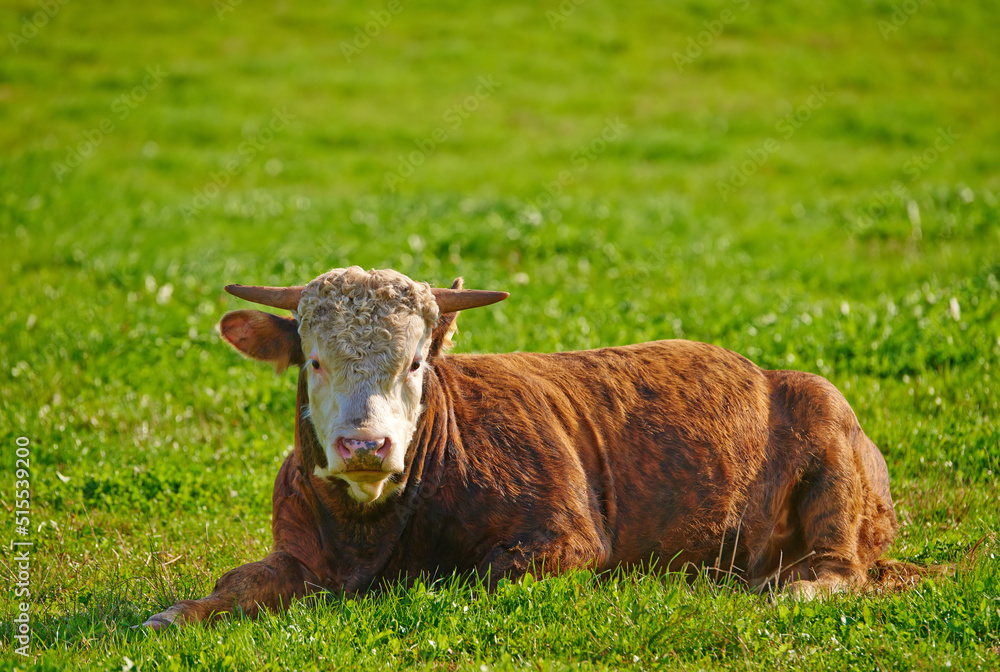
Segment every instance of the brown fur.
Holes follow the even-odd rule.
[[[913,567],[880,559],[897,531],[885,460],[861,429],[851,407],[833,385],[816,374],[762,370],[741,356],[717,346],[679,340],[556,354],[443,355],[444,333],[454,326],[454,312],[438,319],[423,392],[425,409],[408,452],[399,495],[389,502],[365,507],[348,496],[345,483],[312,474],[326,460],[302,408],[308,402],[303,373],[299,378],[295,445],[278,474],[273,496],[273,554],[225,574],[207,599],[182,602],[146,623],[156,628],[174,621],[197,621],[236,611],[250,615],[287,606],[291,599],[320,590],[351,595],[406,577],[443,575],[456,571],[488,576],[491,583],[531,571],[556,572],[584,566],[599,571],[633,566],[734,576],[756,590],[782,587],[804,596],[861,586],[873,576],[888,585],[913,581]]]

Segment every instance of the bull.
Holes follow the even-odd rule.
[[[458,573],[480,576],[491,586],[501,579],[586,568],[599,572],[621,567],[733,576],[755,590],[778,590],[804,597],[865,586],[871,574],[892,565],[881,557],[898,530],[886,463],[840,392],[822,376],[792,371],[766,371],[725,348],[681,339],[577,352],[488,354],[447,354],[458,312],[503,300],[508,293],[461,289],[461,278],[449,289],[431,288],[392,270],[333,269],[304,286],[276,288],[229,285],[228,292],[253,302],[293,311],[289,317],[249,309],[227,313],[220,322],[221,336],[245,356],[298,370],[294,447],[278,473],[273,492],[273,553],[225,573],[205,599],[183,600],[145,621],[152,628],[286,608],[291,601],[323,590],[349,597],[396,581]]]

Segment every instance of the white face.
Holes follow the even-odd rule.
[[[372,316],[361,329],[329,330],[305,322],[300,330],[308,377],[309,411],[316,434],[326,454],[327,468],[316,467],[316,475],[345,480],[352,498],[365,504],[383,500],[397,490],[405,465],[405,457],[422,410],[420,404],[426,357],[429,351],[431,330],[419,314],[396,312],[383,316]]]

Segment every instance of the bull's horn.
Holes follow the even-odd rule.
[[[430,288],[441,313],[454,312],[489,305],[503,300],[509,297],[509,292],[495,291],[459,289]]]
[[[280,287],[248,286],[232,284],[225,287],[227,292],[239,298],[252,302],[277,308],[289,310],[296,310],[305,286]]]
[[[225,287],[227,292],[237,297],[251,302],[287,310],[296,310],[305,286],[278,287],[248,286],[233,284]],[[445,313],[485,306],[501,301],[509,297],[509,293],[501,291],[431,288],[441,313]]]

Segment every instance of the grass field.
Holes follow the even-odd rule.
[[[767,3],[744,0],[698,3],[518,2],[160,3],[0,2],[4,42],[0,70],[0,353],[4,598],[0,607],[0,670],[611,669],[997,669],[1000,664],[999,356],[1000,352],[1000,18],[990,2]],[[179,598],[204,596],[222,572],[268,553],[272,478],[292,442],[294,379],[242,359],[218,339],[214,324],[238,302],[221,292],[225,283],[290,284],[346,264],[392,268],[440,286],[463,274],[469,287],[511,290],[510,300],[459,319],[458,352],[556,351],[679,337],[725,345],[764,366],[819,372],[841,388],[888,463],[902,530],[889,555],[912,562],[955,564],[956,574],[892,596],[841,596],[805,604],[755,597],[731,586],[636,574],[602,579],[585,573],[505,585],[491,595],[454,581],[360,599],[301,604],[265,620],[155,634],[129,628]],[[14,540],[31,540],[29,656],[17,655],[18,561]],[[15,527],[15,481],[30,480],[29,535]],[[17,437],[29,440],[29,478],[17,476]]]

